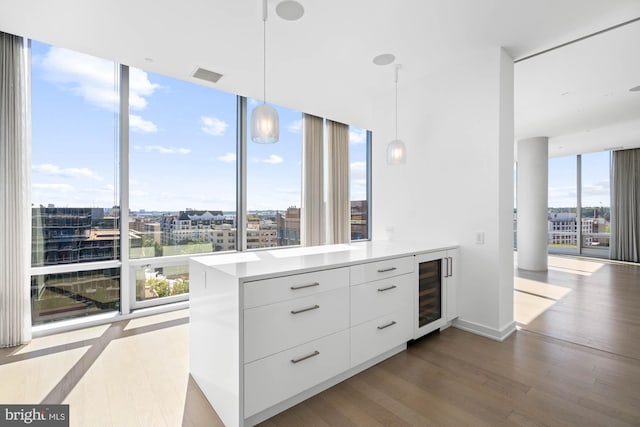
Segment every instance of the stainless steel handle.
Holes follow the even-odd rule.
[[[315,282],[313,283],[305,284],[301,285],[293,286],[290,287],[291,290],[297,290],[312,287],[321,285],[320,284],[319,282]]]
[[[389,267],[391,268],[382,269],[378,269],[377,271],[378,273],[382,273],[396,270],[398,268],[394,267]]]
[[[397,286],[395,285],[391,285],[391,286],[383,288],[378,288],[377,291],[379,292],[383,292],[397,288]]]
[[[453,276],[453,258],[451,257],[449,257],[449,277]]]
[[[313,310],[320,308],[320,306],[316,304],[316,305],[309,307],[297,310],[291,310],[291,314],[297,314]]]
[[[291,363],[293,363],[295,364],[308,359],[316,356],[320,354],[317,350],[312,353],[302,357],[295,359],[291,359]]]
[[[385,325],[379,326],[378,325],[377,329],[382,330],[392,326],[396,324],[396,322],[395,321],[391,321],[391,322]]]

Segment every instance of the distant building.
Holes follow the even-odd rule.
[[[39,266],[109,260],[117,259],[119,255],[120,231],[113,226],[117,222],[112,218],[104,216],[104,211],[99,208],[59,208],[51,206],[32,208],[32,266]]]
[[[368,239],[368,202],[364,199],[359,201],[351,201],[351,240],[364,240]]]
[[[560,245],[569,245],[573,246],[577,245],[577,233],[578,229],[577,222],[577,213],[562,212],[560,213],[550,213],[548,219],[549,244]],[[608,223],[606,219],[602,217],[596,217],[592,218],[589,217],[580,219],[580,229],[582,236],[582,246],[586,247],[593,246],[609,246],[609,237],[593,236],[599,233],[608,233],[607,227]]]
[[[577,240],[576,234],[577,232],[577,224],[576,213],[564,212],[558,213],[550,213],[548,219],[549,244],[560,245],[577,245]]]
[[[300,245],[301,241],[300,234],[300,208],[291,205],[285,212],[284,217],[282,214],[278,213],[277,223],[278,229],[279,246],[283,246]]]

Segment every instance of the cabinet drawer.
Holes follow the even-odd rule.
[[[269,304],[294,298],[302,297],[330,290],[348,286],[349,280],[349,271],[347,267],[332,269],[300,274],[286,276],[244,283],[244,308],[250,308]]]
[[[369,263],[356,265],[350,267],[350,283],[353,285],[387,278],[413,272],[415,268],[415,258],[412,256]]]
[[[351,325],[353,326],[370,320],[405,308],[411,311],[411,304],[414,298],[414,293],[417,286],[414,274],[405,274],[400,276],[358,285],[351,287]]]
[[[412,337],[412,311],[409,309],[403,309],[356,326],[350,329],[351,333],[351,367],[354,367],[382,353],[410,340]]]
[[[278,403],[339,374],[349,369],[349,331],[345,330],[337,333],[274,355],[248,364],[244,365],[244,416],[247,418]]]
[[[246,363],[318,338],[331,334],[349,327],[349,288],[345,287],[340,289],[316,294],[309,296],[244,310],[244,362]]]

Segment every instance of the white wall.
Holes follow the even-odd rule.
[[[373,237],[378,238],[388,237],[388,227],[394,227],[393,239],[459,243],[461,250],[458,274],[461,321],[458,325],[500,339],[513,329],[513,256],[512,246],[513,194],[513,62],[501,48],[487,48],[454,64],[438,67],[426,75],[412,75],[409,66],[401,70],[399,88],[398,137],[407,144],[408,157],[406,166],[386,166],[385,161],[386,144],[394,137],[393,90],[374,101],[373,182]],[[484,232],[485,243],[481,245],[475,243],[476,232]]]

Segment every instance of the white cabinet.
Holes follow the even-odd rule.
[[[405,274],[397,277],[351,286],[351,326],[357,325],[385,314],[400,310],[406,307],[410,307],[413,300],[413,291],[415,287],[415,277],[411,274]]]
[[[351,366],[355,367],[378,355],[405,343],[412,338],[412,326],[413,290],[415,286],[415,277],[412,273],[415,268],[414,256],[410,256],[382,262],[362,264],[351,267]],[[364,283],[360,282],[367,279],[372,281]]]
[[[454,283],[450,274],[458,263],[447,264],[455,255],[446,251],[394,245],[387,242],[326,246],[327,253],[297,254],[296,249],[198,257],[190,260],[190,369],[193,377],[226,426],[254,425],[406,348],[406,343],[414,336],[417,278],[417,259],[432,252],[439,258],[445,284]],[[451,315],[456,312],[455,297],[443,310]],[[444,288],[450,297],[455,293]]]
[[[244,391],[245,407],[244,411],[245,419],[282,401],[308,389],[349,369],[349,330],[344,330],[337,333],[247,364],[244,369]]]
[[[349,290],[347,285],[337,289],[301,298],[292,299],[272,304],[252,308],[244,310],[244,359],[246,363],[269,355],[348,328],[349,324]]]

